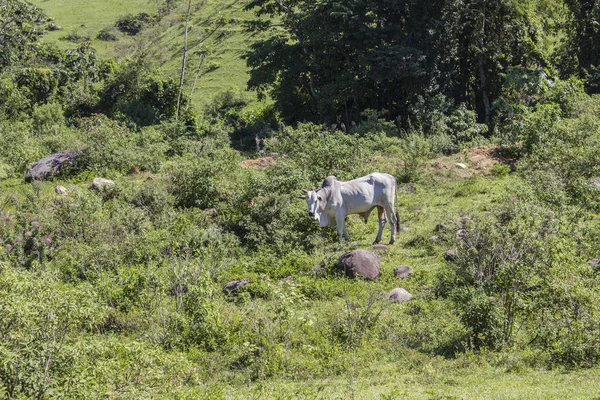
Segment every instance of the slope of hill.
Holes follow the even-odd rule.
[[[158,23],[149,25],[135,36],[124,34],[113,29],[111,33],[115,36],[116,41],[105,41],[97,38],[101,30],[113,28],[119,17],[129,14],[147,13],[157,15],[156,5],[146,0],[124,1],[111,0],[100,2],[86,0],[75,3],[56,0],[33,0],[35,4],[44,10],[62,30],[49,31],[43,39],[56,44],[62,48],[73,48],[80,42],[89,40],[102,58],[112,57],[118,60],[144,51],[155,67],[161,70],[165,77],[179,78],[183,53],[185,25],[186,4],[181,4],[166,15]],[[242,57],[244,52],[257,37],[246,34],[243,24],[252,14],[243,10],[244,2],[239,0],[218,1],[209,0],[200,2],[193,2],[188,32],[188,56],[184,86],[190,94],[195,81],[193,101],[200,108],[210,103],[215,96],[226,91],[232,91],[249,103],[251,107],[256,105],[256,96],[245,91],[248,74],[245,61]]]

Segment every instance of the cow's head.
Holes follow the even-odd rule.
[[[327,225],[324,214],[327,202],[327,198],[328,192],[322,188],[316,191],[305,191],[305,198],[307,202],[309,215],[320,222],[323,227]]]

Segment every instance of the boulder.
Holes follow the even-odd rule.
[[[238,292],[249,284],[249,280],[233,280],[228,282],[227,282],[223,289],[223,294],[236,296],[239,294]]]
[[[102,178],[93,178],[91,188],[95,190],[100,191],[105,190],[109,188],[114,187],[115,183],[114,181],[108,179]]]
[[[388,300],[395,303],[401,303],[406,302],[411,300],[413,296],[406,290],[403,288],[395,288],[389,292],[384,296],[384,300]]]
[[[342,255],[339,259],[337,265],[338,269],[344,272],[347,277],[352,278],[359,277],[367,280],[374,281],[378,279],[380,274],[379,258],[372,252],[364,250],[357,250]]]
[[[61,185],[57,185],[55,188],[55,192],[56,194],[65,195],[68,193],[66,188],[65,187]]]
[[[29,182],[44,180],[58,174],[65,166],[72,165],[76,158],[80,156],[79,152],[71,150],[67,150],[61,152],[55,153],[41,160],[34,164],[26,171],[25,180]]]
[[[408,278],[412,273],[413,271],[411,267],[407,266],[399,266],[394,269],[394,273],[397,278],[404,279]]]

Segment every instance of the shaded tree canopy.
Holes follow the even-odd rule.
[[[424,104],[434,96],[441,94],[452,100],[455,105],[463,103],[477,112],[480,122],[490,122],[493,102],[500,94],[505,72],[513,66],[531,70],[548,67],[549,55],[540,51],[540,20],[549,8],[545,1],[473,0],[253,0],[246,7],[255,11],[258,18],[247,25],[251,31],[269,31],[269,38],[255,43],[246,55],[251,74],[248,86],[260,95],[271,94],[282,116],[289,121],[346,122],[359,119],[365,109],[385,110],[383,115],[389,119],[408,119],[419,115],[414,104]]]

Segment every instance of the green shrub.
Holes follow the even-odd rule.
[[[210,280],[206,273],[190,288],[188,293],[185,294],[183,302],[183,311],[187,318],[187,325],[183,333],[186,341],[189,345],[197,345],[209,351],[214,351],[218,349],[226,343],[228,339],[228,331],[225,326],[220,312],[218,296],[219,290]]]
[[[297,167],[303,169],[308,176],[308,180],[314,184],[320,184],[324,178],[330,175],[334,175],[341,180],[351,179],[365,174],[364,163],[367,157],[365,140],[357,135],[348,135],[337,131],[332,134],[327,130],[323,130],[320,126],[312,124],[301,124],[295,129],[287,128],[277,136],[277,141],[272,143],[269,149],[282,155],[286,155],[293,159]]]
[[[422,174],[425,161],[432,156],[430,144],[419,132],[409,132],[401,143],[403,167],[398,178],[400,182],[416,182]]]
[[[220,195],[219,186],[220,179],[219,178],[231,171],[236,165],[233,160],[234,154],[228,151],[219,152],[222,158],[198,158],[190,156],[182,157],[171,163],[167,166],[166,170],[171,182],[171,191],[175,198],[175,204],[180,207],[192,207],[205,208],[214,207],[218,204]]]
[[[499,177],[503,177],[507,176],[510,172],[511,170],[510,166],[507,165],[502,163],[496,163],[491,167],[489,171],[492,176]]]
[[[509,344],[527,345],[533,343],[557,362],[593,364],[597,361],[600,354],[593,349],[600,327],[596,321],[598,311],[591,288],[598,286],[590,268],[576,256],[576,247],[572,232],[563,232],[560,220],[556,218],[553,212],[531,205],[514,203],[496,214],[474,222],[464,222],[459,226],[462,230],[461,238],[455,244],[459,255],[438,276],[437,292],[443,296],[448,296],[455,304],[462,322],[467,330],[466,340],[470,348],[497,348]],[[573,341],[570,356],[563,351],[565,342]]]
[[[3,333],[3,339],[0,345],[0,378],[3,394],[9,397],[47,398],[56,396],[63,397],[81,397],[85,388],[79,381],[81,377],[79,368],[73,368],[80,360],[82,353],[73,342],[81,332],[89,332],[103,318],[104,312],[96,303],[93,289],[88,286],[75,287],[58,283],[50,273],[32,273],[0,264],[0,328]]]
[[[140,13],[136,15],[128,14],[120,17],[115,25],[118,30],[129,35],[134,36],[146,26],[154,22],[156,18],[146,13]]]
[[[35,105],[32,114],[34,132],[41,134],[48,132],[54,127],[64,125],[65,121],[64,113],[61,105],[57,103],[47,103],[49,104]]]

